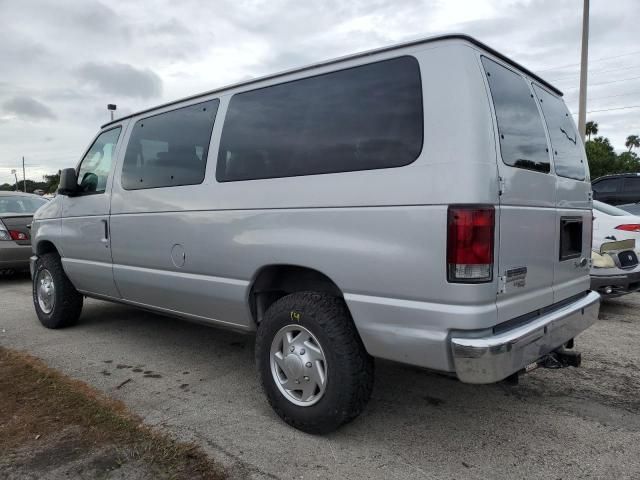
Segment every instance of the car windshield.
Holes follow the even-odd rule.
[[[594,209],[611,216],[627,216],[632,215],[625,210],[610,205],[596,200],[593,200],[593,207]]]
[[[0,196],[0,215],[5,214],[32,214],[41,206],[47,203],[47,200],[33,196],[35,197],[11,195],[9,196]]]

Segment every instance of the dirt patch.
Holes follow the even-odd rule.
[[[67,478],[190,479],[226,479],[223,469],[211,461],[197,446],[178,442],[143,425],[140,419],[131,414],[122,403],[109,398],[81,382],[73,380],[48,367],[41,361],[26,354],[0,347],[0,468],[3,478]]]

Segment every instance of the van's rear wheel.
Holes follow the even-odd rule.
[[[83,304],[83,296],[77,291],[64,272],[59,256],[55,253],[48,253],[39,257],[35,265],[33,280],[33,301],[38,318],[45,327],[54,329],[61,328],[74,324],[80,316]]]
[[[289,295],[275,302],[268,310],[259,326],[256,341],[256,359],[263,387],[272,407],[283,420],[294,427],[309,433],[327,433],[358,416],[367,404],[373,387],[373,360],[366,352],[343,300],[323,293],[304,292]]]

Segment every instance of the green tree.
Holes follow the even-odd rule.
[[[636,172],[640,171],[640,163],[637,155],[633,152],[622,152],[618,157],[616,162],[617,170],[619,173],[626,172]]]
[[[58,173],[50,175],[44,175],[45,183],[46,181],[47,186],[44,190],[48,193],[54,193],[57,191],[60,179],[60,174],[58,171]]]
[[[625,145],[625,146],[629,148],[629,152],[631,152],[632,148],[640,148],[640,137],[637,135],[629,135],[626,140]]]
[[[598,133],[598,125],[596,122],[590,121],[586,123],[586,134],[588,138],[589,142],[591,139],[591,135],[597,135]]]
[[[591,177],[594,179],[610,173],[616,173],[617,163],[617,156],[608,138],[600,136],[586,142],[585,141],[585,146]]]

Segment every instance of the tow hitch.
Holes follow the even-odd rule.
[[[528,373],[538,368],[558,369],[568,367],[579,367],[581,363],[581,352],[571,351],[561,347],[542,357],[536,361],[529,364],[523,369],[502,380],[509,385],[517,385],[520,374]],[[573,347],[572,344],[567,346]]]

